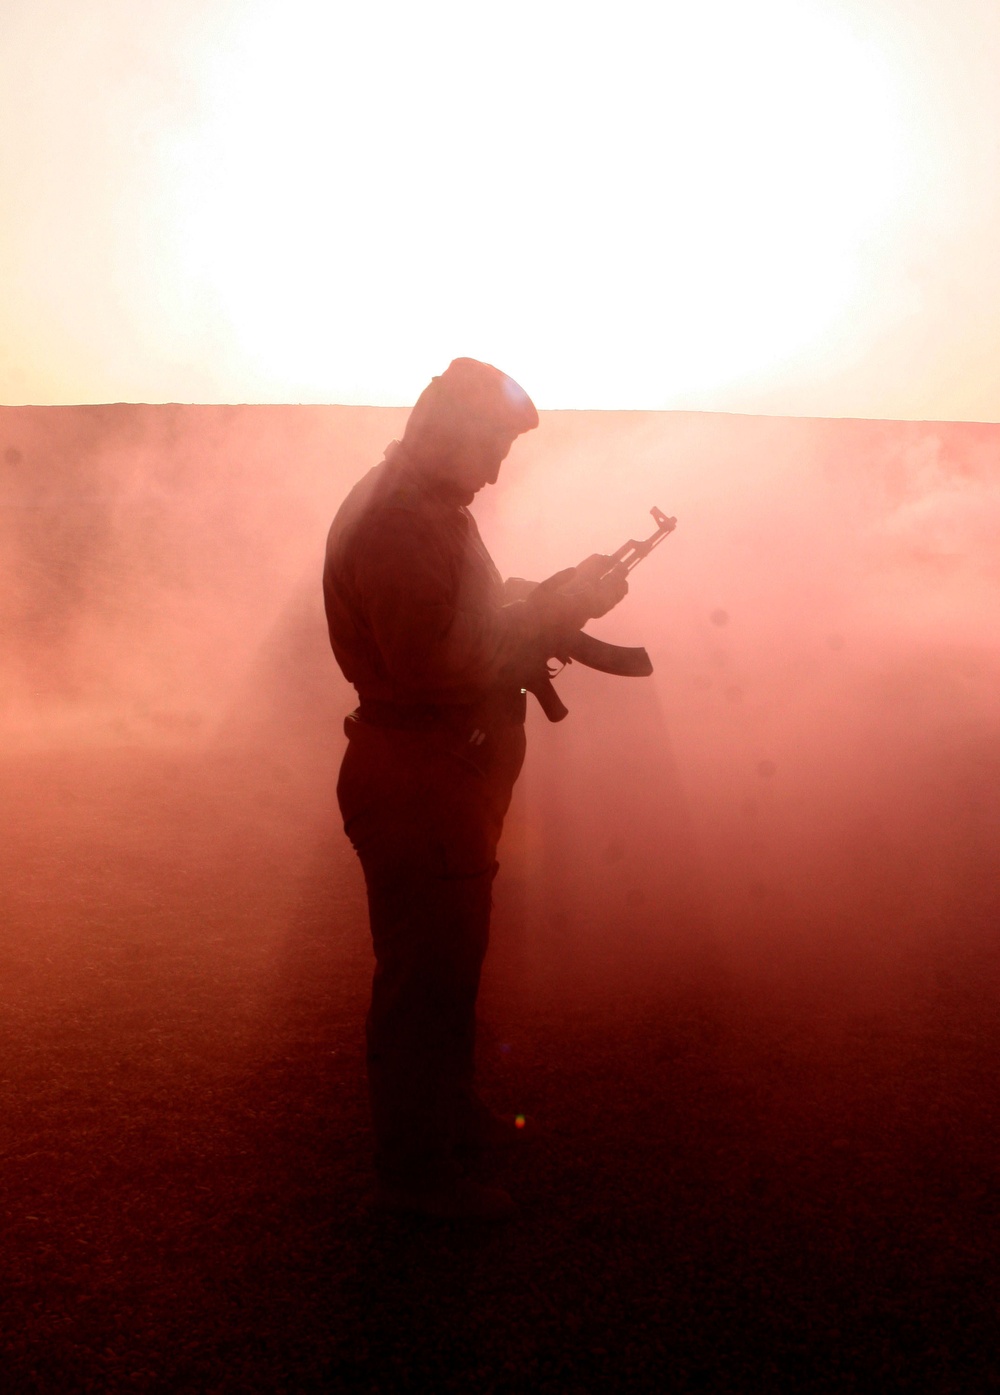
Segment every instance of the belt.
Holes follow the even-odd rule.
[[[406,730],[429,730],[460,725],[471,718],[474,708],[472,704],[454,705],[423,703],[405,703],[362,697],[356,715],[358,720],[368,725],[384,728]]]
[[[425,730],[446,729],[462,732],[471,725],[497,723],[504,724],[523,724],[525,717],[525,695],[520,689],[492,691],[474,704],[403,703],[361,696],[355,718],[365,724],[377,727],[402,730]]]

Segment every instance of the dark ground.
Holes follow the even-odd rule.
[[[502,905],[483,1002],[482,1071],[493,1101],[537,1115],[547,1134],[498,1171],[522,1205],[521,1219],[499,1231],[384,1218],[372,1213],[361,1048],[369,959],[360,888],[336,823],[329,780],[306,781],[235,754],[200,757],[107,749],[70,755],[26,755],[6,763],[0,798],[5,829],[2,1172],[4,1388],[14,1390],[295,1391],[317,1389],[464,1391],[982,1391],[999,1388],[995,977],[970,970],[928,976],[922,988],[879,1009],[841,992],[766,991],[721,964],[678,975],[650,973],[639,950],[613,975],[551,945],[530,959]]]

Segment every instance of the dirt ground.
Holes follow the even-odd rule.
[[[544,1135],[496,1170],[521,1204],[520,1219],[500,1229],[388,1219],[373,1212],[360,1032],[371,965],[360,882],[337,824],[331,769],[297,774],[250,751],[158,752],[123,746],[21,755],[4,763],[0,792],[4,839],[2,1200],[4,1388],[17,1391],[640,1391],[983,1391],[997,1388],[997,1187],[995,890],[969,898],[960,920],[938,924],[902,994],[845,992],[844,961],[801,981],[777,940],[764,977],[723,956],[656,953],[638,941],[613,969],[573,947],[572,927],[555,919],[537,943],[526,946],[517,900],[501,877],[494,942],[483,997],[481,1055],[484,1090],[495,1104],[535,1115]],[[937,954],[968,934],[969,905],[983,917],[973,951]]]

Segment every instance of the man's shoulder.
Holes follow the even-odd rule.
[[[409,472],[390,460],[384,460],[369,471],[355,484],[337,511],[328,534],[325,566],[343,574],[350,573],[364,560],[377,561],[389,552],[400,558],[438,552],[442,545],[442,520],[433,500]]]
[[[396,511],[419,512],[422,506],[421,492],[409,474],[393,462],[384,460],[370,469],[352,488],[338,511],[338,517],[342,514],[349,517],[376,516]]]
[[[331,526],[330,540],[344,538],[392,523],[395,516],[418,514],[421,510],[420,493],[398,468],[393,468],[390,462],[384,460],[367,472],[352,488],[338,509]]]

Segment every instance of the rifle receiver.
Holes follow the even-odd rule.
[[[613,560],[623,566],[627,573],[656,546],[676,528],[676,517],[668,517],[655,506],[649,511],[657,525],[657,529],[649,538],[642,540],[631,539],[613,554]]]

